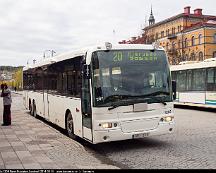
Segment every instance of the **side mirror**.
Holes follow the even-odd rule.
[[[83,75],[84,79],[90,79],[90,75],[91,77],[90,73],[91,75],[90,70],[90,65],[84,64],[83,67]]]
[[[173,95],[173,99],[176,100],[176,81],[172,81],[172,89]]]

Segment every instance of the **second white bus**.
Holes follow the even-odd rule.
[[[177,65],[171,66],[172,76],[173,80],[175,80],[177,84],[177,98],[175,102],[176,105],[183,105],[199,107],[208,108],[216,108],[216,58],[212,58],[206,60],[202,62],[186,62],[179,65]]]

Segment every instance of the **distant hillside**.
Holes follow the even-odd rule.
[[[5,71],[12,72],[16,71],[21,68],[23,68],[23,66],[14,67],[12,66],[0,66],[0,71]]]

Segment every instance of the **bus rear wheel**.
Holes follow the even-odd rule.
[[[33,104],[33,111],[32,115],[36,118],[37,118],[37,115],[36,106],[37,105]]]
[[[66,128],[68,136],[73,139],[76,139],[76,135],[74,133],[74,129],[72,116],[70,112],[69,112],[66,119]]]
[[[32,107],[31,103],[29,103],[29,107],[30,115],[32,115],[32,111],[33,113],[32,108]]]

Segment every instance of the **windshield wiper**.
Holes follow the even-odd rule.
[[[159,96],[163,97],[162,96],[163,93],[163,96],[167,96],[171,94],[168,92],[159,91],[157,92],[144,95],[137,96],[127,95],[113,95],[109,96],[104,100],[107,101],[113,99],[118,99],[122,101],[122,99],[128,99],[126,100],[128,101],[121,104],[115,104],[111,105],[111,107],[107,109],[110,110],[111,110],[116,108],[122,106],[134,105],[138,100],[134,101],[136,100],[131,100],[133,102],[128,102],[130,99],[135,99],[133,98],[144,100],[149,99],[153,99],[157,100],[157,102],[161,103],[166,106],[168,104],[162,100],[157,97]]]
[[[158,98],[158,96],[163,96],[161,95],[162,93],[164,97],[165,96],[167,96],[171,94],[169,92],[159,91],[157,92],[156,92],[144,95],[138,96],[136,97],[142,98],[146,98],[155,99],[160,103],[161,103],[166,106],[168,104],[162,100]]]
[[[112,105],[112,106],[108,108],[109,111],[121,106],[122,105],[114,104],[116,105]]]
[[[127,95],[111,95],[107,97],[106,97],[104,101],[105,102],[109,100],[120,99],[120,100],[125,99],[132,97],[133,96]]]
[[[108,109],[109,111],[119,107],[121,106],[125,106],[134,105],[134,103],[127,103],[123,104],[114,104],[110,107]]]

